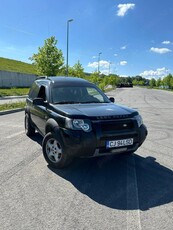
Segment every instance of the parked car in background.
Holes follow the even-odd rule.
[[[133,83],[121,83],[117,85],[117,88],[128,87],[133,87]]]

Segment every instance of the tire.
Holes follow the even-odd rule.
[[[28,137],[29,135],[29,137],[34,135],[35,133],[35,128],[33,128],[33,125],[32,127],[31,122],[28,114],[26,112],[25,117],[25,132]]]
[[[53,133],[47,133],[44,138],[43,141],[42,148],[44,157],[48,164],[54,168],[56,168],[58,169],[67,167],[71,162],[72,160],[66,153],[64,148],[63,145],[62,141],[56,137],[55,136]]]

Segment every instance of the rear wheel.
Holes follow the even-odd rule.
[[[27,136],[33,136],[35,133],[35,128],[32,127],[30,119],[28,114],[26,112],[25,117],[25,132]]]
[[[59,139],[53,135],[55,134],[49,133],[44,137],[42,146],[43,152],[44,157],[48,164],[55,168],[63,168],[69,165],[70,164],[72,159],[67,155],[65,151],[61,140],[57,140]]]

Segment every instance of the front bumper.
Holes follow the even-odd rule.
[[[62,129],[60,129],[60,133],[66,153],[70,156],[75,157],[92,157],[105,155],[122,153],[127,152],[134,152],[139,148],[146,138],[146,137],[148,133],[147,129],[145,125],[141,125],[139,129],[136,124],[133,129],[131,129],[124,131],[124,130],[120,132],[120,131],[115,130],[110,132],[108,129],[106,132],[103,132],[98,124],[96,124],[92,131],[88,133],[81,131]],[[111,148],[107,149],[106,146],[106,141],[109,140],[117,140],[126,139],[128,138],[133,138],[133,145],[123,147],[115,148]]]

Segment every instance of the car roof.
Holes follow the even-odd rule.
[[[84,79],[76,77],[59,76],[50,76],[48,77],[41,77],[37,78],[37,80],[36,81],[40,83],[46,84],[47,82],[47,84],[56,85],[70,85],[68,86],[75,85],[79,85],[77,86],[84,85],[93,85],[92,83]]]

